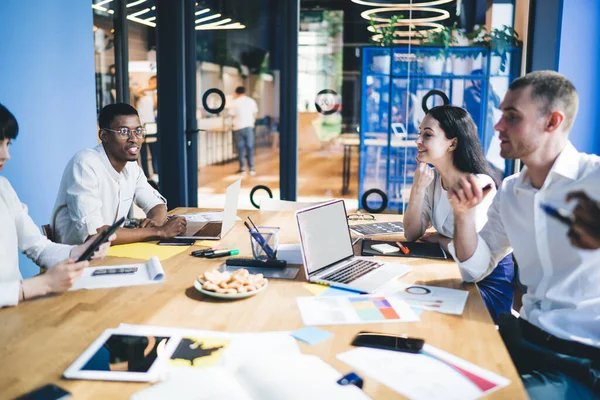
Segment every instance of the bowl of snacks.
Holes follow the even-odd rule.
[[[231,273],[226,271],[222,272],[216,270],[208,271],[199,276],[194,285],[197,290],[206,295],[218,298],[227,299],[240,299],[252,296],[266,289],[268,282],[266,278],[261,274],[250,274],[247,269],[239,269]]]

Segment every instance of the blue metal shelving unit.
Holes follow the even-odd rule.
[[[500,60],[486,48],[464,47],[451,47],[446,51],[442,48],[412,46],[409,53],[408,47],[364,47],[362,53],[362,69],[359,192],[359,206],[364,209],[362,198],[364,193],[371,189],[379,189],[388,196],[388,210],[402,212],[407,202],[416,166],[416,140],[420,123],[425,114],[423,100],[428,108],[444,104],[443,95],[447,98],[448,103],[464,107],[471,113],[478,127],[480,138],[484,151],[489,152],[488,160],[505,174],[512,173],[512,164],[508,165],[493,154],[495,145],[493,124],[499,113],[498,106],[510,83],[517,77],[520,66],[520,48],[513,48],[507,53],[505,70],[499,70]],[[368,204],[372,209],[381,206],[382,199],[369,197]]]

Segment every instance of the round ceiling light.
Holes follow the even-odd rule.
[[[350,0],[356,4],[365,6],[378,7],[421,7],[438,5],[450,3],[457,0],[435,0],[420,2],[422,1],[413,0],[409,2],[397,3],[382,3],[369,1],[359,0]]]
[[[427,7],[422,7],[418,9],[413,9],[413,11],[438,13],[438,16],[427,17],[423,18],[412,18],[404,20],[400,19],[396,22],[399,24],[412,24],[438,21],[445,20],[450,18],[450,13],[447,11],[442,9]],[[380,13],[396,11],[406,11],[410,9],[403,7],[387,7],[383,8],[376,8],[367,10],[361,13],[361,17],[367,20],[371,21],[387,23],[391,22],[391,18],[382,18],[375,16],[371,16],[372,14],[376,15]]]

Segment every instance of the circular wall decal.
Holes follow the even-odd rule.
[[[261,207],[254,201],[254,196],[257,191],[261,190],[265,190],[270,198],[274,198],[271,190],[268,186],[264,185],[258,185],[254,187],[253,187],[250,193],[250,201],[253,206],[258,209]]]
[[[203,96],[202,101],[203,106],[207,112],[214,114],[220,113],[225,107],[226,99],[224,94],[221,90],[216,88],[213,88],[206,91]],[[207,102],[208,98],[212,94],[217,94],[221,99],[221,103],[219,107],[213,108],[209,107]]]
[[[364,192],[361,200],[362,206],[367,212],[372,213],[379,213],[383,212],[386,208],[388,204],[388,198],[386,194],[382,190],[378,189],[371,189]],[[382,203],[380,207],[375,208],[371,208],[367,203],[368,197],[373,194],[377,194],[380,195],[382,199]]]
[[[432,96],[437,95],[441,97],[445,106],[449,104],[449,99],[446,94],[442,91],[433,89],[435,90],[431,90],[423,97],[422,102],[422,108],[425,113],[426,113],[430,110],[427,106],[427,100]]]
[[[322,114],[329,115],[339,111],[340,106],[339,101],[340,96],[334,90],[328,89],[322,90],[316,95],[314,104],[317,111]]]

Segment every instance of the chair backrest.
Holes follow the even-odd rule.
[[[295,211],[304,208],[316,205],[323,202],[298,202],[269,198],[263,198],[260,202],[260,211]]]

